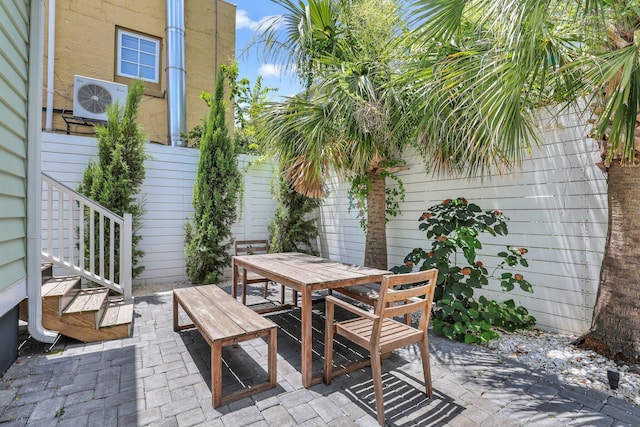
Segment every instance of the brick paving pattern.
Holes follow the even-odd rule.
[[[86,344],[64,338],[45,354],[45,344],[28,342],[17,361],[0,379],[0,426],[180,426],[274,426],[377,426],[370,369],[363,369],[335,379],[331,386],[320,384],[304,390],[300,379],[299,310],[294,310],[268,315],[278,326],[278,384],[276,388],[215,409],[211,406],[210,348],[196,330],[172,331],[171,293],[160,293],[136,298],[133,338]],[[432,337],[430,344],[434,399],[425,396],[418,349],[411,347],[396,352],[383,362],[384,399],[388,426],[541,426],[640,426],[640,407],[600,392],[569,385],[477,346],[469,346]],[[223,393],[260,381],[266,376],[267,344],[262,339],[224,348]],[[318,353],[314,363],[314,372],[322,367],[323,302],[314,303],[314,352]],[[357,358],[353,348],[336,344],[337,357]]]

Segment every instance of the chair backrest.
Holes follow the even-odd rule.
[[[265,254],[269,252],[269,244],[268,240],[236,240],[234,243],[234,255],[244,255]]]
[[[384,276],[380,288],[380,294],[375,311],[376,314],[382,318],[391,318],[419,311],[421,312],[419,324],[420,329],[426,330],[429,322],[437,279],[438,269],[431,269],[431,270],[402,274]],[[414,285],[405,288],[406,285]],[[394,289],[399,286],[401,289]]]

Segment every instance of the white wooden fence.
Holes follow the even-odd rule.
[[[488,266],[497,264],[496,253],[507,244],[527,247],[530,267],[521,271],[534,286],[534,294],[517,291],[502,295],[497,285],[486,293],[499,300],[512,298],[529,309],[538,320],[539,328],[579,334],[589,327],[596,295],[607,226],[606,181],[595,163],[598,159],[598,145],[586,138],[587,128],[577,125],[575,116],[565,115],[556,120],[545,115],[541,120],[541,146],[536,148],[518,171],[482,180],[428,175],[418,155],[407,154],[411,169],[400,174],[407,192],[401,215],[388,223],[389,267],[401,264],[405,255],[414,247],[430,247],[418,226],[418,219],[423,211],[446,198],[464,197],[486,209],[499,209],[509,217],[509,237],[484,239],[483,259]],[[146,210],[142,232],[145,270],[136,283],[180,282],[186,280],[183,236],[184,222],[191,214],[192,187],[197,165],[198,150],[149,144],[148,151],[154,158],[146,162],[147,176],[143,189]],[[319,242],[322,256],[360,265],[364,258],[364,237],[355,214],[347,211],[346,184],[334,180],[330,184],[330,194],[319,211],[321,235]],[[268,238],[267,226],[275,214],[275,203],[271,197],[270,186],[275,174],[269,162],[257,162],[248,167],[245,180],[243,212],[233,231],[236,238]],[[96,155],[95,139],[49,134],[43,134],[43,171],[72,187],[77,187],[88,160]],[[246,166],[251,159],[241,158],[241,165]]]
[[[153,283],[171,283],[185,281],[184,236],[184,221],[192,215],[191,201],[199,151],[194,149],[148,144],[146,149],[151,158],[145,162],[146,176],[141,193],[145,209],[142,228],[139,232],[143,237],[139,247],[146,253],[141,262],[145,267],[144,272],[134,281],[134,285]],[[271,162],[260,162],[256,156],[240,156],[240,166],[244,171],[245,187],[242,213],[232,230],[237,239],[259,239],[268,238],[268,225],[275,213],[276,205],[270,194],[270,182],[273,177]],[[42,156],[42,171],[72,188],[77,188],[89,160],[97,157],[96,139],[91,138],[48,133],[43,133]]]
[[[533,295],[518,290],[506,294],[499,292],[499,284],[486,293],[499,301],[511,298],[529,309],[538,321],[538,326],[544,329],[575,333],[584,332],[590,325],[596,295],[607,228],[607,185],[603,174],[595,165],[599,157],[598,145],[585,137],[587,129],[576,124],[575,116],[562,116],[555,121],[545,114],[540,121],[542,146],[535,149],[519,171],[483,180],[473,180],[427,174],[418,155],[406,155],[412,169],[400,174],[406,190],[406,201],[401,205],[402,214],[387,225],[389,267],[402,264],[404,256],[415,247],[431,248],[424,232],[418,230],[420,215],[430,207],[448,198],[464,197],[485,209],[499,209],[508,217],[509,236],[499,238],[484,237],[483,260],[488,267],[497,265],[496,253],[508,244],[529,249],[527,256],[530,266],[521,271],[534,286]],[[329,198],[321,207],[323,255],[355,263],[363,262],[364,236],[354,215],[348,214],[346,207],[346,185],[333,181]]]

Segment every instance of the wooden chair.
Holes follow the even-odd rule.
[[[236,240],[234,243],[234,255],[245,255],[264,254],[269,253],[269,244],[268,240]],[[264,283],[263,296],[266,300],[268,288],[270,280],[250,271],[241,271],[238,273],[247,275],[246,281],[246,285],[260,283]],[[284,304],[285,286],[281,284],[281,304]],[[243,292],[242,299],[243,304],[246,304],[246,292]],[[294,292],[294,298],[297,299],[297,293]],[[240,274],[239,277],[242,281],[242,277]],[[233,284],[236,286],[239,284]]]
[[[428,336],[427,331],[431,312],[437,277],[437,269],[404,274],[384,276],[380,289],[380,296],[373,314],[332,296],[326,296],[326,320],[324,382],[330,385],[333,374],[332,357],[334,332],[369,350],[373,377],[378,421],[380,425],[384,425],[384,409],[382,385],[381,356],[395,349],[418,343],[421,353],[427,397],[432,398],[432,390],[428,346]],[[339,306],[355,314],[359,317],[334,324],[334,306]],[[395,320],[392,318],[417,311],[421,312],[417,328]],[[416,284],[416,286],[405,289],[394,289],[395,286]]]
[[[367,283],[361,285],[349,286],[333,289],[333,292],[337,292],[351,298],[372,306],[376,306],[380,296],[380,291],[381,283]],[[411,313],[404,314],[405,322],[407,325],[411,325]]]
[[[239,256],[245,255],[266,254],[269,252],[269,244],[268,240],[236,240],[234,243],[234,255]],[[266,298],[267,294],[268,286],[270,280],[250,271],[245,272],[241,271],[238,273],[247,275],[246,282],[247,285],[259,283],[264,283],[263,298]],[[245,296],[243,292],[243,304],[245,301]]]

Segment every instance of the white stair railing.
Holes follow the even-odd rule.
[[[122,217],[114,213],[42,172],[42,258],[71,270],[85,278],[122,294],[126,302],[132,300],[132,214],[126,214]],[[115,269],[119,264],[119,272]]]

